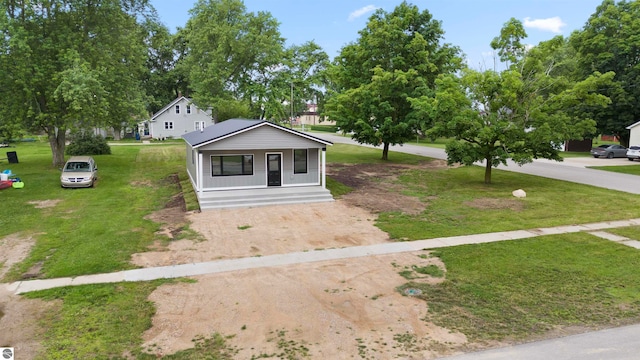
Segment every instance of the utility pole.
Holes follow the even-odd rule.
[[[293,82],[291,82],[291,87],[290,106],[290,128],[294,129],[293,128],[293,114],[294,110],[293,103]]]

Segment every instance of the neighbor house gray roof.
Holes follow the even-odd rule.
[[[206,127],[200,131],[193,131],[182,136],[194,148],[200,147],[229,137],[247,131],[263,126],[270,126],[295,135],[327,145],[332,145],[332,142],[309,135],[277,124],[262,120],[236,119],[230,119]]]

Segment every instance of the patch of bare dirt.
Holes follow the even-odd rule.
[[[424,161],[418,165],[386,164],[334,164],[329,166],[327,171],[329,176],[355,190],[341,197],[341,199],[351,204],[368,210],[374,213],[387,212],[397,212],[415,215],[424,211],[426,204],[418,198],[402,194],[403,187],[396,181],[398,177],[405,172],[414,169],[432,169],[447,168],[447,163],[443,160]]]
[[[253,270],[197,277],[197,283],[179,283],[161,286],[149,298],[157,304],[157,312],[153,320],[153,326],[144,335],[145,347],[155,354],[162,355],[193,347],[192,339],[200,335],[208,336],[216,332],[226,336],[235,335],[229,342],[240,350],[235,358],[246,359],[263,354],[282,353],[282,348],[278,349],[279,339],[309,348],[309,359],[338,359],[357,358],[380,359],[400,358],[409,359],[430,359],[455,352],[467,343],[464,335],[424,321],[428,308],[424,301],[397,293],[395,289],[407,281],[397,273],[410,265],[425,266],[438,263],[438,259],[417,257],[420,253],[398,254]],[[421,281],[441,281],[426,278]]]
[[[150,217],[164,223],[165,232],[183,225],[181,218],[187,221],[191,229],[202,235],[205,240],[179,240],[170,242],[166,248],[132,255],[132,263],[142,267],[160,266],[209,261],[220,259],[277,254],[318,249],[375,244],[389,241],[388,235],[374,226],[375,216],[363,209],[351,206],[340,200],[334,202],[217,210],[189,213],[179,216],[177,208],[164,209]]]
[[[33,236],[24,237],[18,234],[12,234],[0,239],[0,278],[2,278],[10,269],[13,265],[21,262],[28,256],[31,249],[35,243]]]
[[[0,330],[0,347],[13,347],[16,354],[16,359],[35,359],[42,348],[40,342],[43,336],[45,330],[40,324],[41,319],[45,318],[51,311],[62,305],[57,301],[45,301],[38,299],[27,299],[10,293],[5,289],[4,285],[0,285]]]
[[[35,206],[35,208],[41,209],[54,207],[63,200],[57,200],[51,200],[35,201],[31,201],[27,203],[33,205]]]
[[[33,359],[41,348],[39,341],[44,330],[39,326],[39,321],[53,306],[58,306],[57,302],[47,302],[40,300],[30,300],[12,294],[6,290],[5,285],[0,284],[0,347],[9,346],[14,348],[17,354],[16,358],[25,359]],[[0,239],[0,278],[2,278],[13,265],[22,261],[28,256],[31,248],[35,243],[33,236],[24,237],[16,233]]]
[[[186,216],[186,206],[184,198],[181,191],[172,197],[162,210],[153,213],[145,217],[145,219],[151,220],[157,223],[161,224],[161,228],[157,233],[157,235],[165,236],[170,239],[175,239],[188,223]],[[179,179],[177,174],[173,174],[166,179],[167,182],[180,187]],[[153,245],[157,247],[157,244]]]

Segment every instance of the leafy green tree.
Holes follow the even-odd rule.
[[[292,45],[284,52],[281,64],[275,68],[270,69],[262,75],[265,81],[259,85],[253,95],[260,94],[260,98],[265,100],[256,102],[262,107],[261,118],[271,119],[275,120],[288,118],[291,114],[291,106],[292,102],[294,116],[306,110],[306,101],[316,101],[321,95],[326,84],[325,72],[330,63],[328,55],[313,40],[300,45]]]
[[[184,39],[187,51],[181,65],[185,70],[194,93],[194,101],[201,106],[212,107],[214,119],[218,119],[217,109],[224,107],[241,109],[251,105],[256,99],[253,94],[257,92],[256,88],[260,82],[258,76],[279,65],[282,61],[284,39],[280,35],[276,19],[267,12],[249,13],[241,0],[199,0],[190,12],[191,16],[184,29],[180,30],[180,36]],[[230,102],[235,104],[229,107]]]
[[[501,61],[507,63],[507,65],[514,63],[524,55],[526,49],[522,41],[527,35],[521,22],[515,18],[511,18],[507,23],[503,25],[500,36],[494,38],[491,43],[491,47],[495,50],[497,50]]]
[[[143,93],[140,87],[140,77],[144,72],[145,49],[138,20],[149,15],[147,1],[141,0],[87,2],[83,0],[52,0],[44,2],[3,0],[0,4],[0,29],[2,36],[0,42],[0,66],[3,70],[0,76],[0,88],[5,93],[0,98],[1,118],[19,121],[30,131],[42,131],[47,134],[51,148],[54,166],[64,163],[64,153],[67,131],[96,126],[122,126],[132,122],[144,113]]]
[[[595,73],[584,80],[577,82],[563,74],[562,67],[555,69],[558,64],[568,64],[562,58],[567,44],[560,36],[524,52],[511,45],[516,42],[504,42],[506,48],[501,50],[512,64],[502,72],[465,69],[460,79],[454,76],[443,76],[438,79],[435,97],[411,98],[412,106],[425,117],[433,120],[434,126],[425,132],[430,137],[452,137],[446,148],[449,164],[458,163],[471,166],[480,161],[485,163],[484,183],[491,184],[491,169],[511,159],[520,165],[531,162],[534,158],[545,158],[560,161],[559,148],[566,140],[579,139],[595,132],[595,121],[582,116],[580,109],[585,106],[604,107],[610,102],[607,97],[596,93],[598,88],[609,83],[613,77],[613,73],[601,74]],[[503,31],[503,37],[509,31]]]
[[[352,138],[361,143],[383,146],[382,159],[388,159],[389,146],[403,143],[414,137],[421,127],[423,119],[411,106],[408,97],[432,97],[437,75],[455,72],[462,66],[458,48],[442,43],[444,32],[439,21],[435,20],[427,10],[420,12],[417,6],[403,2],[389,13],[379,8],[370,18],[366,27],[359,32],[360,36],[356,42],[343,47],[329,72],[331,82],[325,112],[328,117],[335,120],[342,131],[353,133]]]
[[[143,25],[146,32],[145,43],[148,49],[146,64],[146,72],[143,78],[143,86],[148,97],[147,102],[147,112],[152,114],[157,112],[181,94],[189,95],[189,89],[185,77],[178,64],[183,54],[182,49],[183,43],[178,35],[172,35],[167,27],[153,19],[149,19]]]
[[[583,79],[595,70],[603,73],[611,71],[615,72],[614,82],[608,86],[599,89],[599,93],[610,98],[613,104],[605,109],[597,107],[590,110],[591,116],[597,121],[599,133],[614,135],[618,137],[622,145],[628,146],[630,134],[626,127],[634,123],[640,119],[640,74],[640,1],[621,1],[605,0],[590,17],[582,30],[574,32],[570,38],[570,43],[578,53],[578,67]]]

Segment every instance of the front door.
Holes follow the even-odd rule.
[[[267,182],[268,186],[281,186],[281,167],[282,163],[281,154],[267,154]]]

